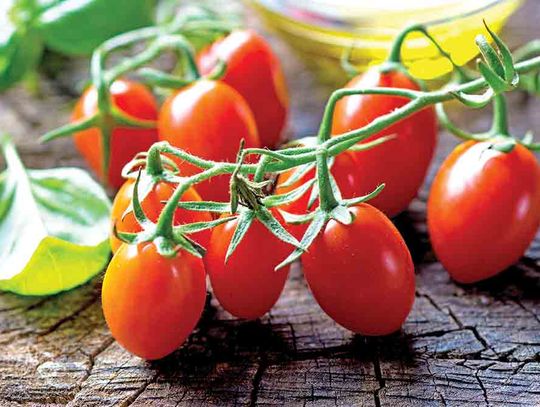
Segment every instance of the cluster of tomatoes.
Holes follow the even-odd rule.
[[[347,151],[335,157],[330,170],[345,199],[367,194],[384,182],[387,187],[372,201],[349,208],[355,219],[348,225],[331,219],[302,257],[303,273],[320,307],[337,322],[351,331],[366,335],[384,335],[398,330],[411,310],[415,293],[414,268],[408,248],[389,218],[406,209],[424,181],[437,141],[437,117],[433,107],[428,107],[370,137],[367,141],[390,135],[392,139],[368,151]],[[208,230],[190,236],[208,250],[202,260],[182,250],[173,259],[160,256],[152,243],[128,245],[111,236],[114,254],[103,283],[103,310],[112,334],[128,351],[147,359],[158,359],[176,350],[193,330],[204,308],[207,272],[215,295],[225,309],[239,318],[256,319],[270,310],[283,290],[289,267],[273,271],[292,249],[273,235],[256,219],[233,254],[224,261],[238,221],[233,220]],[[114,105],[132,117],[157,121],[156,129],[113,128],[109,174],[100,174],[119,190],[113,205],[112,219],[118,231],[137,232],[142,228],[132,211],[125,213],[132,203],[134,180],[123,181],[120,170],[135,155],[160,140],[209,160],[235,162],[240,139],[248,147],[278,148],[288,111],[288,97],[280,64],[265,40],[252,31],[238,30],[200,52],[197,63],[202,74],[210,72],[221,59],[227,67],[221,80],[200,79],[170,95],[159,109],[151,92],[143,85],[126,80],[116,80],[110,91]],[[436,255],[457,282],[472,283],[493,276],[518,260],[532,241],[540,223],[540,169],[534,155],[519,144],[508,154],[492,148],[494,141],[468,142],[457,147],[444,162],[434,180],[428,204],[428,226]],[[356,95],[339,100],[334,113],[332,131],[335,135],[358,129],[406,104],[407,99],[394,96]],[[348,82],[346,88],[399,88],[419,90],[419,85],[403,71],[374,68]],[[182,196],[183,201],[229,201],[229,176],[222,175],[197,184]],[[140,204],[149,219],[155,223],[177,184],[162,180],[155,182]],[[75,135],[76,145],[99,175],[102,165],[100,130],[88,129]],[[307,193],[297,200],[271,211],[298,240],[306,233],[306,226],[285,224],[279,210],[302,215],[318,205]],[[293,168],[277,177],[274,194],[284,194],[315,178],[315,168],[290,182],[296,172]],[[93,115],[97,108],[96,90],[90,87],[75,106],[74,121]],[[175,224],[211,221],[212,214],[177,208],[174,219]],[[182,175],[192,175],[200,170],[185,161],[176,162]]]

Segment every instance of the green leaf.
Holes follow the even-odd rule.
[[[0,0],[0,91],[4,90],[25,77],[25,75],[36,67],[41,57],[43,49],[43,45],[39,35],[31,26],[32,20],[36,12],[31,6],[33,2],[24,2],[13,0]]]
[[[47,8],[36,21],[36,25],[44,39],[46,45],[50,48],[62,53],[70,55],[84,55],[89,54],[98,46],[106,40],[120,33],[151,25],[153,21],[153,9],[155,4],[155,0],[63,0]]]
[[[104,191],[85,171],[74,168],[67,168],[44,170],[26,170],[21,162],[11,141],[7,136],[2,136],[0,140],[8,167],[0,179],[0,256],[3,260],[0,269],[0,289],[24,295],[47,295],[70,289],[86,282],[104,268],[108,261],[110,252],[108,240],[110,203]]]
[[[251,210],[245,210],[240,213],[235,231],[231,239],[226,255],[225,262],[227,262],[229,258],[233,253],[247,232],[251,224],[255,218],[255,213]]]
[[[277,266],[276,266],[275,270],[278,270],[290,264],[298,259],[309,247],[324,227],[328,219],[328,214],[321,210],[317,210],[313,219],[306,231],[300,243],[301,248],[297,248],[282,262]]]

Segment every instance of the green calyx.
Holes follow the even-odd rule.
[[[173,257],[182,249],[198,257],[204,255],[205,249],[189,238],[189,234],[196,233],[216,226],[224,222],[234,219],[234,217],[222,218],[209,222],[200,222],[184,225],[174,226],[174,213],[179,204],[179,200],[184,192],[189,188],[189,183],[185,183],[185,178],[178,176],[178,168],[174,162],[162,153],[162,148],[169,145],[166,143],[155,143],[147,153],[139,153],[123,170],[123,177],[128,178],[136,177],[133,189],[132,203],[126,210],[123,217],[132,212],[135,218],[141,227],[142,232],[136,233],[119,232],[115,226],[113,231],[116,237],[127,243],[136,244],[147,242],[154,242],[159,253],[166,257]],[[143,209],[141,203],[160,181],[177,184],[177,188],[170,201],[166,202],[164,209],[157,222],[153,222],[148,218]]]
[[[476,37],[476,43],[484,60],[477,60],[477,69],[489,87],[481,94],[470,93],[458,90],[452,92],[452,96],[468,107],[475,108],[481,108],[489,104],[496,95],[513,90],[519,85],[519,75],[514,64],[512,55],[508,48],[504,43],[489,27],[484,20],[485,27],[496,46],[495,49],[482,34]]]
[[[227,251],[225,261],[227,261],[234,252],[246,234],[252,222],[257,221],[263,224],[270,233],[271,233],[278,239],[297,248],[300,248],[300,244],[282,225],[269,208],[273,204],[266,200],[268,197],[265,190],[271,182],[270,180],[263,180],[265,172],[265,166],[268,161],[270,156],[263,156],[260,162],[259,171],[256,171],[253,182],[240,173],[246,152],[243,148],[244,146],[244,140],[242,140],[237,158],[237,166],[235,170],[231,175],[230,186],[230,205],[231,213],[238,213],[238,217],[237,224]],[[273,205],[279,205],[275,201]],[[291,198],[290,194],[287,198]]]

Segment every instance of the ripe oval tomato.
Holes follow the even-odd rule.
[[[199,320],[205,304],[206,290],[205,274],[202,260],[182,250],[175,258],[167,259],[158,254],[154,245],[150,243],[138,245],[122,245],[109,264],[104,278],[102,290],[102,303],[105,319],[114,338],[128,351],[142,358],[151,360],[161,358],[171,353],[183,343],[192,331]]]
[[[307,252],[301,256],[304,274],[315,298],[321,307],[331,318],[344,327],[356,333],[364,335],[386,335],[398,330],[408,315],[414,301],[415,291],[414,268],[409,251],[403,239],[393,224],[382,212],[367,204],[361,204],[352,208],[355,219],[350,225],[343,225],[334,220],[329,221]]]
[[[491,148],[492,142],[467,142],[458,146],[445,160],[434,179],[427,207],[428,227],[434,251],[441,262],[455,280],[462,283],[473,283],[490,277],[502,271],[517,261],[524,253],[534,238],[540,224],[540,168],[533,154],[525,148],[519,145],[514,148],[512,152],[506,154]]]
[[[384,182],[386,185],[384,190],[375,198],[369,202],[391,217],[406,209],[422,184],[433,155],[437,136],[437,120],[433,107],[429,107],[390,127],[385,130],[370,137],[365,141],[370,141],[388,135],[395,135],[396,138],[369,150],[355,153],[360,177],[357,194],[362,195],[370,192],[378,185]],[[356,95],[343,98],[337,103],[333,123],[333,134],[339,134],[363,127],[379,117],[389,113],[407,103],[407,99],[403,98],[377,95]],[[418,85],[404,74],[399,72],[380,73],[377,69],[372,69],[365,74],[354,78],[345,86],[349,88],[366,88],[381,87],[402,88],[418,90]]]
[[[129,232],[133,233],[141,231],[141,227],[135,218],[133,212],[130,212],[122,219],[124,213],[132,201],[133,191],[135,180],[129,178],[120,189],[117,194],[112,205],[111,216],[112,225],[116,224],[117,230],[123,232]],[[144,198],[141,203],[142,208],[147,216],[152,222],[156,222],[165,204],[163,202],[168,201],[174,192],[176,185],[165,181],[161,181],[154,185],[152,190]],[[175,211],[174,220],[174,224],[177,225],[196,222],[211,221],[213,217],[207,212],[203,212],[193,211],[179,208]],[[204,247],[208,246],[211,230],[205,230],[189,236]],[[181,200],[186,201],[200,201],[201,199],[199,195],[194,188],[190,188],[182,195]],[[111,233],[110,242],[113,253],[121,246],[122,242]]]
[[[217,41],[202,51],[198,57],[198,64],[202,73],[207,74],[213,69],[219,59],[227,63],[227,70],[221,80],[235,89],[246,99],[254,114],[262,146],[273,148],[278,146],[285,125],[289,103],[288,95],[283,73],[278,59],[265,39],[252,30],[238,30]]]
[[[158,122],[159,138],[200,157],[217,161],[235,162],[240,140],[245,139],[245,148],[260,147],[260,144],[254,119],[249,107],[241,95],[228,85],[217,81],[200,80],[175,93],[166,100],[160,112]],[[229,194],[229,175],[222,175],[197,184],[197,190],[204,200],[223,201],[228,200]],[[177,160],[182,175],[191,175],[201,171],[187,162]]]
[[[150,129],[119,127],[115,127],[112,131],[110,142],[110,153],[109,172],[106,177],[109,185],[116,189],[120,188],[124,181],[121,175],[122,169],[137,153],[148,150],[150,146],[158,140],[157,129]],[[154,96],[144,85],[123,79],[119,79],[112,84],[110,90],[113,103],[122,111],[135,118],[147,120],[157,120],[158,110]],[[101,133],[98,128],[91,128],[74,134],[75,145],[92,169],[103,180],[102,165],[103,163]],[[97,110],[97,93],[95,87],[90,87],[83,94],[76,104],[72,116],[73,122],[85,119],[95,114]]]
[[[283,289],[290,267],[285,267],[277,271],[273,269],[291,253],[293,247],[281,241],[273,235],[258,220],[254,220],[246,234],[234,252],[225,264],[225,256],[237,224],[236,219],[218,226],[213,230],[208,250],[204,258],[205,264],[214,293],[223,308],[236,317],[251,320],[261,317],[271,309],[278,299]],[[281,220],[279,213],[274,211],[274,216]]]

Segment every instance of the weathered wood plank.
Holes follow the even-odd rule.
[[[231,318],[210,296],[203,318],[187,344],[170,356],[158,362],[148,363],[128,354],[110,337],[101,312],[100,297],[101,277],[74,291],[48,298],[25,298],[0,293],[0,405],[24,404],[79,405],[274,405],[278,404],[396,406],[423,405],[516,405],[531,406],[540,404],[540,238],[535,243],[521,262],[496,278],[473,286],[461,286],[451,281],[431,251],[425,224],[426,186],[407,212],[394,220],[410,245],[417,267],[417,293],[415,305],[401,332],[384,338],[367,338],[356,336],[337,326],[324,315],[310,294],[298,267],[294,267],[282,297],[270,314],[256,322],[247,323]],[[0,121],[2,129],[14,134],[25,161],[33,166],[84,165],[68,139],[42,146],[36,142],[38,135],[67,121],[75,92],[69,79],[61,76],[43,81],[43,98],[35,98],[20,87],[0,96]],[[316,130],[324,101],[331,89],[321,87],[284,44],[274,40],[290,79],[292,102],[291,134],[308,136]],[[540,3],[529,1],[511,22],[506,36],[514,47],[537,34],[537,22],[540,17]],[[539,102],[516,96],[511,99],[512,124],[517,134],[540,127]],[[473,128],[481,128],[489,123],[486,116],[453,107],[457,120]],[[457,141],[447,135],[442,135],[437,157],[429,176]],[[69,70],[81,81],[85,78],[82,62],[69,62]]]

